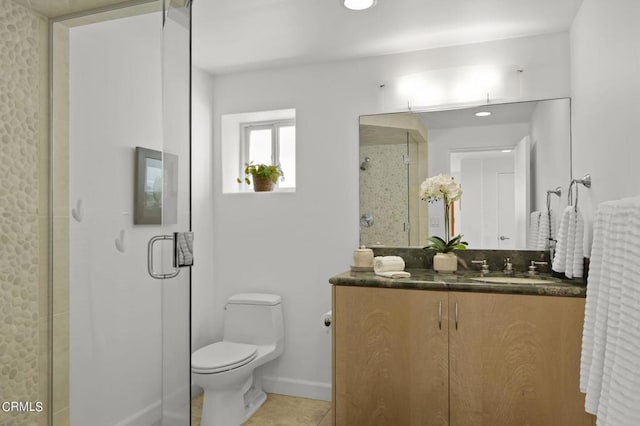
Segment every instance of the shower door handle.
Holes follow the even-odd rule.
[[[177,232],[172,235],[158,235],[153,237],[149,240],[147,253],[148,267],[148,272],[151,277],[157,279],[167,279],[176,277],[179,273],[181,267],[189,267],[193,265],[193,232]],[[169,273],[156,273],[154,266],[154,246],[157,241],[173,240],[173,271]]]

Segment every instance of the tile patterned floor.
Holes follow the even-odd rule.
[[[331,424],[330,413],[330,402],[297,397],[293,397],[276,394],[267,394],[267,400],[264,404],[244,425],[247,426],[328,426]],[[192,401],[192,426],[200,426],[203,396],[200,396]]]

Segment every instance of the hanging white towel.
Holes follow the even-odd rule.
[[[576,211],[574,207],[568,206],[564,211],[562,216],[558,233],[556,250],[552,265],[552,269],[557,272],[563,273],[569,278],[579,278],[583,276],[583,261],[584,253],[583,249],[584,231],[584,220],[580,211]]]
[[[597,415],[598,425],[636,425],[640,423],[640,349],[640,261],[640,197],[600,204],[594,218],[594,234],[586,301],[580,374],[580,390],[586,393],[585,407],[588,412]]]
[[[536,247],[537,250],[544,250],[548,248],[549,238],[550,232],[549,211],[545,211],[540,213],[540,218],[539,225],[537,242]]]
[[[527,249],[536,249],[539,236],[539,223],[541,214],[540,211],[534,211],[530,214],[530,218],[527,239]]]
[[[549,211],[548,210],[540,212],[540,219],[538,233],[538,237],[536,249],[539,250],[544,250],[549,249],[552,240],[556,240],[556,232],[555,213],[553,210]]]
[[[552,269],[557,272],[563,273],[565,270],[567,251],[567,242],[571,212],[573,211],[573,207],[569,206],[565,208],[562,214],[558,231],[556,251],[552,264]]]
[[[567,264],[567,270],[564,274],[569,278],[581,278],[583,275],[584,253],[583,245],[584,243],[584,219],[579,209],[575,214],[575,223],[573,241],[573,247],[571,247],[573,256],[571,265]]]

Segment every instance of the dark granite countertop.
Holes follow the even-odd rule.
[[[478,273],[452,274],[439,274],[429,269],[410,269],[406,270],[412,274],[410,278],[391,279],[378,276],[371,272],[356,272],[348,271],[330,278],[329,282],[334,285],[349,286],[378,287],[430,290],[493,293],[554,296],[579,297],[586,297],[586,288],[583,282],[578,281],[564,280],[552,277],[547,274],[542,274],[532,277],[516,273],[515,277],[542,279],[547,282],[534,284],[528,283],[524,284],[518,283],[493,283],[479,281],[483,278]],[[506,277],[501,273],[490,273],[485,277]]]

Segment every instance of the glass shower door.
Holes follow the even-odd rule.
[[[190,267],[174,270],[174,233],[190,231],[190,3],[158,0],[131,7],[53,22],[52,102],[53,302],[52,417],[54,426],[190,425]],[[189,253],[179,250],[181,263],[189,263]],[[190,246],[188,238],[182,236],[183,249]],[[151,248],[149,242],[160,235]]]
[[[191,29],[191,15],[190,0],[165,0],[162,39],[162,86],[164,170],[167,177],[177,172],[172,168],[177,166],[178,181],[165,179],[163,199],[163,232],[168,235],[191,230],[190,173],[190,141]],[[162,425],[190,425],[190,359],[191,355],[190,328],[190,268],[183,268],[177,277],[162,280]],[[174,241],[169,247],[169,256],[165,256],[164,265],[172,263],[165,258],[174,256],[173,246],[180,241]],[[177,161],[167,161],[173,153]],[[173,207],[177,213],[176,217],[171,217]]]

